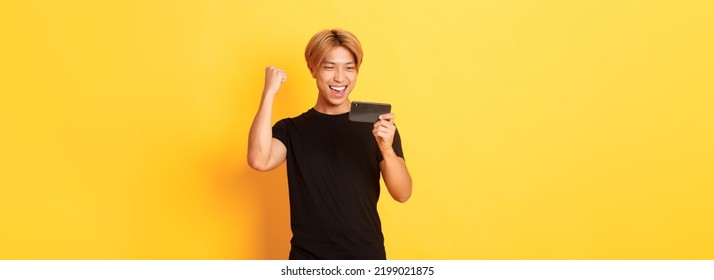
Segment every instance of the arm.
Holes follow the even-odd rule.
[[[390,194],[396,201],[405,202],[410,198],[412,191],[412,181],[404,159],[396,155],[392,147],[394,136],[396,131],[396,127],[393,122],[395,115],[390,113],[380,116],[380,120],[374,124],[373,134],[377,142],[384,159],[380,163],[380,169],[386,186]]]
[[[280,165],[285,159],[287,154],[287,150],[284,144],[280,141],[272,137],[272,129],[271,122],[273,101],[281,85],[287,78],[283,70],[271,66],[266,68],[265,84],[259,108],[251,126],[249,136],[247,157],[249,166],[254,169],[261,171],[266,171],[274,169]]]

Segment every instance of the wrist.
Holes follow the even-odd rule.
[[[392,147],[389,148],[384,150],[380,150],[383,158],[394,158],[398,157]]]
[[[264,91],[262,95],[261,102],[262,103],[272,104],[273,100],[274,102],[275,96],[277,94],[272,94]]]
[[[277,91],[267,90],[263,90],[262,95],[263,98],[274,98],[277,93]]]

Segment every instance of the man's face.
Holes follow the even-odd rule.
[[[356,83],[357,71],[355,59],[351,52],[346,47],[338,46],[327,52],[323,62],[312,70],[312,74],[316,81],[319,92],[318,105],[326,108],[336,109],[342,111],[345,109],[349,110],[348,96]]]

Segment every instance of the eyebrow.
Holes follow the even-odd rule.
[[[337,64],[336,62],[326,61],[324,61],[323,64]],[[351,61],[346,63],[344,64],[356,64],[356,63]]]

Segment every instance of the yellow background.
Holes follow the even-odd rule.
[[[714,259],[714,172],[713,55],[714,5],[709,1],[429,1],[271,1],[1,1],[0,5],[0,259],[285,259],[290,237],[285,167],[266,174],[251,170],[246,163],[247,132],[258,105],[266,64],[284,68],[290,77],[276,99],[274,120],[299,114],[315,104],[316,90],[301,54],[309,38],[320,29],[340,27],[353,31],[362,42],[366,55],[352,99],[393,103],[414,185],[414,195],[405,205],[392,201],[385,191],[379,204],[390,259]]]

